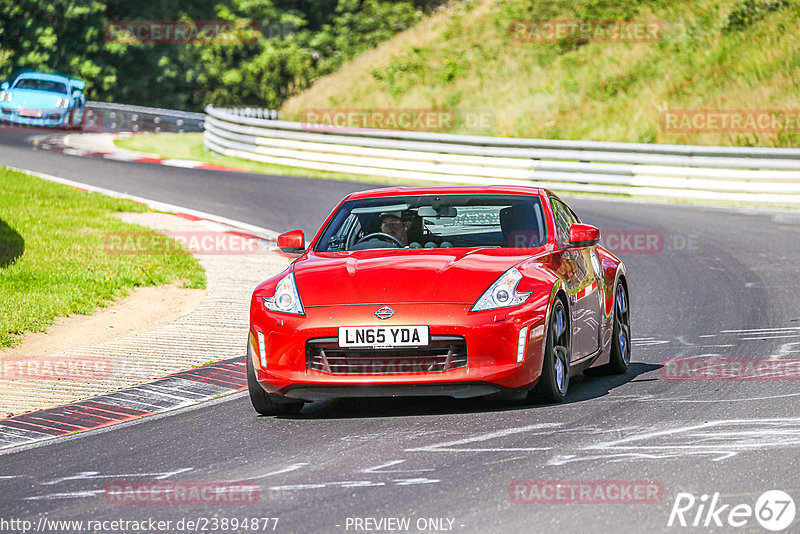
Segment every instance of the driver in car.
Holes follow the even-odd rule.
[[[409,246],[408,231],[411,225],[411,221],[404,221],[399,217],[392,213],[384,213],[380,215],[379,220],[381,232],[391,235],[401,242],[403,247]]]

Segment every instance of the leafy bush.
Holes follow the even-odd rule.
[[[423,50],[418,47],[412,47],[409,52],[393,57],[388,65],[384,70],[374,69],[371,72],[372,76],[378,81],[383,83],[389,92],[393,97],[397,97],[417,82],[420,75],[427,65],[427,60]]]
[[[289,96],[309,86],[316,79],[337,69],[345,61],[416,23],[424,13],[438,7],[443,0],[204,0],[146,3],[123,0],[98,0],[76,3],[72,0],[13,0],[0,3],[0,79],[8,79],[21,70],[59,72],[86,80],[89,99],[183,109],[200,110],[208,103],[277,107]],[[223,20],[258,27],[257,38],[220,43],[155,44],[131,40],[108,40],[106,32],[108,22],[132,20],[158,21]]]
[[[775,11],[790,4],[787,0],[744,0],[737,8],[732,11],[728,17],[724,26],[724,30],[728,32],[741,30],[750,26],[762,19],[770,12]]]

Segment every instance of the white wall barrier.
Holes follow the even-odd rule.
[[[471,184],[511,184],[547,187],[559,191],[614,193],[639,196],[754,202],[791,205],[800,204],[800,149],[721,147],[527,139],[367,129],[350,130],[329,126],[282,121],[274,110],[209,108],[206,108],[204,143],[208,149],[229,156],[294,167],[352,174],[397,178],[403,180]]]

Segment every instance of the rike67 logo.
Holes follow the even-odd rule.
[[[712,495],[704,494],[698,498],[694,494],[682,492],[677,494],[667,523],[668,527],[678,526],[683,527],[698,527],[708,531],[709,527],[730,527],[737,528],[749,526],[751,532],[754,518],[764,529],[775,532],[783,531],[793,523],[796,512],[794,500],[788,493],[780,490],[770,490],[760,495],[753,506],[745,502],[736,503],[726,502],[717,492]]]

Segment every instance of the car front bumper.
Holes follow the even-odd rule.
[[[57,109],[47,109],[35,110],[41,116],[29,116],[20,113],[20,110],[8,106],[4,106],[0,102],[0,122],[9,123],[18,126],[25,126],[34,128],[43,127],[60,127],[65,125],[68,121],[70,110],[61,108]]]
[[[442,395],[460,398],[486,395],[509,390],[523,390],[533,388],[541,373],[544,347],[546,300],[508,309],[469,312],[470,306],[462,304],[391,304],[396,314],[385,322],[376,318],[375,312],[381,305],[348,305],[305,308],[306,316],[275,313],[265,309],[258,298],[254,298],[251,305],[251,354],[257,380],[266,392],[309,401],[337,397]],[[422,371],[415,367],[411,372],[389,372],[359,372],[363,367],[347,372],[332,372],[311,368],[307,347],[310,340],[337,338],[339,326],[401,326],[428,325],[431,338],[454,336],[462,337],[466,345],[467,362],[464,366],[438,371]],[[522,328],[526,326],[524,356],[518,363],[518,346]],[[264,337],[264,359],[258,342],[259,331]],[[375,359],[380,359],[381,351],[375,351]],[[403,350],[399,351],[398,359],[403,360]]]

